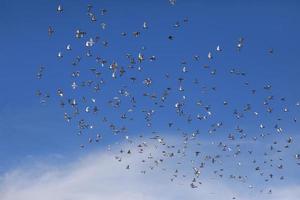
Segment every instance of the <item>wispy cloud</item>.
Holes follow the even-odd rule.
[[[130,200],[134,199],[153,200],[160,200],[187,199],[191,200],[206,199],[216,199],[220,200],[231,199],[235,196],[238,199],[275,199],[296,200],[300,195],[300,187],[296,186],[290,187],[286,186],[275,190],[273,195],[265,196],[254,196],[250,194],[243,194],[236,189],[230,187],[224,183],[218,183],[212,184],[209,180],[199,188],[195,189],[190,188],[188,182],[173,183],[166,177],[162,171],[157,171],[144,175],[139,173],[139,167],[134,167],[130,170],[126,170],[126,163],[118,163],[109,152],[97,152],[89,155],[76,161],[66,164],[57,166],[53,165],[37,165],[16,169],[8,173],[3,176],[0,185],[0,200],[63,200],[97,200],[101,199],[118,200]],[[135,156],[132,156],[131,162],[134,162]]]

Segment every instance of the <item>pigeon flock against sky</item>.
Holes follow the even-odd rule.
[[[144,167],[141,173],[146,173],[157,168],[169,174],[171,182],[180,179],[190,179],[190,187],[197,189],[203,184],[201,180],[202,174],[209,173],[220,179],[229,179],[243,183],[250,189],[255,188],[261,192],[272,194],[272,188],[267,187],[269,182],[276,180],[285,181],[285,160],[294,159],[293,164],[300,166],[300,152],[289,152],[290,147],[299,145],[285,129],[291,124],[297,123],[297,114],[300,108],[300,101],[295,101],[293,106],[287,106],[286,102],[291,100],[279,94],[274,94],[272,84],[266,79],[264,85],[257,85],[253,79],[248,78],[248,70],[240,66],[235,66],[234,62],[225,64],[217,60],[230,50],[237,58],[246,52],[248,41],[243,35],[231,43],[231,48],[223,48],[222,41],[204,54],[193,54],[183,57],[170,55],[165,59],[173,59],[169,66],[161,66],[158,61],[167,54],[163,48],[158,51],[146,43],[144,37],[158,37],[167,41],[169,46],[181,39],[180,35],[189,25],[189,15],[183,18],[175,19],[173,24],[169,24],[168,32],[152,32],[151,19],[135,24],[135,29],[130,30],[126,29],[115,35],[117,41],[105,39],[104,32],[117,26],[105,21],[115,12],[107,8],[99,8],[87,3],[85,12],[72,14],[84,16],[89,26],[81,25],[66,37],[59,34],[64,31],[55,28],[55,24],[50,24],[47,33],[50,41],[62,36],[66,43],[59,44],[57,55],[48,55],[57,61],[56,66],[49,66],[45,63],[39,67],[36,77],[40,83],[36,94],[42,105],[52,100],[57,102],[57,107],[62,110],[63,119],[71,126],[82,141],[80,148],[87,148],[91,145],[101,145],[102,139],[112,134],[115,142],[128,143],[127,149],[115,146],[117,152],[114,158],[119,162],[124,162],[132,154],[139,154]],[[135,48],[123,46],[124,54],[114,54],[114,43],[120,40],[130,40],[135,44]],[[262,53],[265,59],[273,59],[276,55],[276,50],[271,46],[266,46]],[[49,91],[43,85],[44,79],[54,80],[57,87],[56,91]],[[55,12],[62,18],[69,8],[59,3]],[[166,131],[181,137],[181,142],[169,140],[163,135]],[[257,188],[251,182],[252,176],[257,176],[263,184]],[[203,138],[211,139],[211,150],[208,154]],[[58,79],[55,74],[47,75],[52,70],[65,75],[63,80]],[[173,170],[164,168],[164,162],[175,162]],[[170,9],[177,4],[175,0],[169,0]],[[130,170],[135,163],[128,163],[126,169]],[[238,168],[233,172],[228,172],[227,167]],[[135,127],[136,122],[142,126],[138,132]],[[257,145],[263,145],[263,151],[257,151]],[[232,82],[232,85],[221,84],[228,81]],[[241,100],[240,96],[247,96]]]
[[[252,35],[239,32],[239,36],[231,39],[216,38],[217,43],[206,44],[204,48],[197,42],[199,26],[194,21],[194,14],[188,12],[189,1],[163,0],[164,7],[153,11],[153,19],[148,15],[143,18],[131,13],[133,20],[126,20],[126,16],[118,15],[116,7],[102,7],[97,4],[86,2],[84,7],[73,9],[70,3],[59,2],[51,11],[55,17],[45,24],[42,37],[47,41],[43,47],[53,49],[44,57],[44,61],[36,66],[35,83],[35,100],[41,104],[39,110],[52,106],[60,113],[57,117],[63,120],[75,139],[81,141],[77,148],[83,152],[97,148],[104,148],[111,153],[115,162],[125,169],[124,174],[136,170],[142,176],[150,175],[155,177],[162,176],[172,184],[181,184],[196,191],[204,187],[209,179],[221,182],[230,182],[256,194],[271,195],[275,192],[273,186],[286,185],[299,177],[300,161],[299,137],[300,103],[297,87],[285,88],[276,88],[272,82],[273,78],[280,81],[280,74],[273,74],[271,63],[275,62],[282,51],[273,43],[250,39]],[[183,12],[179,14],[174,12],[180,10],[180,6],[184,7]],[[286,96],[283,90],[296,94]],[[199,24],[201,31],[206,32],[205,27]],[[232,194],[231,199],[239,199],[237,195]],[[219,32],[226,34],[226,26]],[[267,72],[260,73],[261,68],[268,69]]]

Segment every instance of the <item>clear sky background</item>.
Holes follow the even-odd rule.
[[[196,70],[186,76],[191,79],[198,77],[203,84],[212,83],[221,88],[218,92],[205,100],[215,104],[221,99],[231,99],[238,108],[246,103],[259,104],[267,94],[261,93],[262,99],[252,99],[241,91],[236,82],[250,81],[252,87],[260,89],[266,84],[272,84],[273,88],[272,94],[277,97],[286,97],[285,106],[290,107],[291,115],[300,118],[299,109],[295,112],[295,103],[300,100],[300,59],[300,37],[300,1],[188,1],[178,0],[176,6],[171,7],[167,0],[141,1],[136,0],[124,1],[114,1],[104,0],[92,2],[94,8],[106,8],[108,13],[104,20],[107,24],[107,30],[98,33],[109,42],[109,49],[99,49],[99,53],[109,60],[117,59],[122,60],[127,52],[137,54],[143,44],[147,47],[147,56],[154,55],[159,59],[154,64],[148,63],[149,69],[148,73],[152,75],[154,87],[161,89],[161,75],[165,72],[179,76],[181,61],[185,60],[191,65],[202,67],[207,61],[207,52],[212,51],[219,45],[223,48],[222,54],[211,64],[218,69],[218,73],[221,77],[232,67],[240,68],[247,73],[247,78],[242,80],[238,78],[230,79],[225,77],[213,80],[204,73],[195,76]],[[1,46],[0,65],[0,175],[22,165],[55,156],[60,157],[60,163],[66,163],[79,157],[85,156],[89,151],[100,150],[106,143],[82,151],[79,147],[84,139],[75,135],[75,126],[67,124],[63,118],[63,114],[53,97],[47,105],[41,105],[35,94],[36,89],[45,88],[54,94],[58,87],[67,87],[69,82],[63,69],[69,61],[57,61],[57,52],[63,50],[67,44],[75,41],[74,34],[76,29],[80,28],[92,34],[98,32],[95,25],[89,22],[86,13],[86,1],[24,1],[0,0],[0,42]],[[163,117],[188,131],[194,130],[197,124],[190,125],[167,113],[162,113]],[[48,78],[42,85],[36,79],[35,75],[40,65],[45,65]],[[287,134],[297,138],[299,131],[299,124],[284,123]],[[131,32],[140,30],[144,21],[148,22],[150,29],[142,33],[141,38],[135,39],[131,36]],[[133,123],[129,126],[134,130],[128,134],[136,135],[146,129],[142,123]],[[156,118],[156,131],[172,133],[161,120]],[[236,53],[236,43],[239,37],[245,37],[245,46],[240,53]],[[179,30],[174,30],[171,25],[186,17],[190,20],[187,24],[183,24]],[[221,110],[216,117],[226,122],[226,111]],[[54,36],[49,39],[47,31],[49,25],[55,28]],[[56,11],[57,5],[61,3],[64,7],[64,13],[59,16]],[[293,175],[293,182],[300,178],[300,173],[289,172]],[[200,64],[195,63],[192,57],[196,54],[200,56]],[[114,117],[104,105],[103,111],[109,117]],[[123,31],[130,33],[125,39],[119,35]],[[174,35],[174,42],[167,39],[169,34]],[[106,91],[117,88],[113,83]],[[267,52],[270,48],[274,49],[273,56]],[[279,115],[275,115],[263,120],[275,119]],[[174,102],[177,97],[171,96],[170,102]],[[105,142],[114,141],[113,136]],[[188,83],[185,88],[193,88]],[[206,131],[209,124],[203,125]],[[176,82],[168,84],[173,86]]]

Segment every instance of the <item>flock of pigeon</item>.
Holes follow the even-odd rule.
[[[60,64],[65,59],[70,64],[59,68],[67,74],[64,81],[60,87],[56,88],[55,95],[58,100],[58,105],[62,108],[65,121],[77,126],[77,135],[84,138],[80,148],[86,148],[90,145],[100,143],[107,137],[113,143],[122,139],[119,143],[115,159],[120,162],[127,162],[127,158],[134,154],[140,156],[143,167],[142,174],[155,169],[160,169],[170,174],[170,180],[175,181],[179,179],[190,180],[190,188],[199,188],[206,183],[200,180],[210,173],[217,179],[227,178],[231,180],[246,184],[249,189],[258,188],[264,193],[272,194],[272,188],[268,188],[268,183],[274,180],[285,181],[284,175],[285,161],[289,159],[293,160],[292,164],[300,165],[300,152],[290,153],[289,149],[295,142],[293,136],[288,136],[281,124],[297,123],[296,115],[292,114],[291,110],[300,109],[300,102],[295,102],[293,107],[286,107],[286,97],[272,95],[272,84],[267,84],[255,89],[247,79],[247,73],[238,68],[231,68],[223,75],[218,76],[220,72],[210,64],[225,51],[220,44],[205,55],[193,55],[189,61],[179,62],[177,67],[166,73],[161,72],[156,65],[160,55],[147,55],[147,48],[142,44],[139,52],[126,53],[123,58],[109,60],[97,54],[96,48],[110,49],[110,42],[97,35],[91,35],[88,30],[76,29],[71,37],[76,38],[76,44],[66,44],[63,50],[57,52],[56,58]],[[255,99],[253,104],[240,102],[241,98],[236,95],[222,99],[225,94],[219,94],[221,85],[217,87],[213,81],[222,80],[223,76],[235,81],[235,85],[240,85],[241,90],[238,94],[244,95],[250,102]],[[95,9],[90,3],[87,7],[87,22],[94,24],[96,28],[105,31],[108,27],[106,23],[102,22],[108,14],[108,9]],[[125,40],[129,37],[138,38],[151,28],[145,20],[138,29],[131,32],[121,32],[119,36]],[[40,103],[45,104],[50,98],[50,93],[43,90],[37,90],[36,94],[40,99]],[[47,76],[46,71],[51,70],[42,65],[38,70],[36,77],[40,82]],[[172,29],[184,28],[189,22],[188,17],[174,22]],[[236,54],[240,54],[245,45],[245,40],[242,36],[236,43]],[[58,32],[54,26],[50,25],[48,29],[48,36],[51,40]],[[63,15],[64,9],[63,5],[57,5],[57,15]],[[253,177],[262,180],[258,187],[251,183]],[[177,35],[166,35],[164,39],[174,42]],[[275,53],[272,48],[266,48],[266,53],[270,56]],[[76,45],[81,47],[80,54],[72,48]],[[171,162],[174,168],[170,169],[165,167],[167,162]],[[130,169],[137,163],[127,163],[126,169]],[[172,7],[176,4],[176,0],[168,0]],[[208,77],[208,84],[202,81],[203,77]],[[200,61],[204,62],[203,67],[199,67]],[[197,69],[201,78],[197,77]],[[123,141],[127,145],[121,145]]]

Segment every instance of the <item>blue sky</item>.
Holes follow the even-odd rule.
[[[210,95],[204,95],[188,81],[184,86],[191,101],[199,98],[215,107],[217,120],[225,122],[225,133],[234,128],[237,122],[227,118],[235,107],[242,108],[247,102],[257,107],[261,112],[259,105],[266,96],[273,95],[277,98],[286,97],[286,102],[274,106],[276,112],[285,106],[290,108],[289,116],[284,114],[283,118],[292,119],[291,115],[300,118],[294,103],[300,100],[299,84],[300,66],[299,56],[300,17],[299,13],[300,3],[296,1],[214,1],[189,1],[177,0],[176,6],[170,6],[167,0],[143,1],[111,1],[107,0],[91,2],[95,9],[106,8],[109,13],[102,18],[107,24],[107,28],[104,32],[100,27],[88,21],[85,1],[14,1],[2,0],[0,10],[0,26],[2,50],[0,56],[0,88],[1,92],[0,103],[0,175],[26,163],[56,155],[62,156],[60,162],[65,163],[94,151],[102,149],[108,144],[120,139],[109,135],[102,144],[92,146],[82,151],[78,146],[86,141],[86,138],[76,136],[76,124],[67,124],[63,118],[64,111],[59,108],[55,92],[59,87],[68,88],[70,83],[69,72],[71,56],[66,55],[60,62],[56,56],[59,51],[63,51],[68,42],[73,45],[75,54],[82,53],[80,47],[74,36],[75,30],[79,28],[88,32],[86,39],[96,34],[109,42],[109,48],[101,47],[95,51],[108,60],[117,60],[125,63],[125,54],[130,52],[136,56],[141,50],[141,46],[146,46],[145,54],[157,56],[157,61],[145,64],[143,73],[151,75],[153,82],[152,88],[136,87],[131,91],[138,95],[144,90],[150,92],[163,90],[165,86],[178,87],[177,81],[164,82],[163,75],[168,72],[173,77],[181,76],[181,62],[186,61],[190,71],[184,78],[188,80],[198,78],[202,85],[217,86],[217,92]],[[132,138],[143,132],[157,131],[173,135],[175,128],[170,130],[166,125],[168,121],[172,121],[179,127],[188,132],[199,128],[205,132],[214,121],[201,124],[194,123],[190,125],[171,113],[162,111],[160,115],[155,115],[153,120],[154,128],[149,131],[141,119],[142,114],[136,114],[136,120],[128,125]],[[107,97],[115,95],[115,91],[120,88],[118,84],[108,80],[107,88],[103,88],[104,97],[97,97],[102,104],[102,117],[114,118],[119,116],[106,107]],[[287,136],[298,137],[299,125],[291,123],[287,120],[282,122]],[[45,105],[41,105],[35,94],[36,89],[45,89],[51,93],[51,100]],[[260,123],[250,117],[241,123],[254,135]],[[232,68],[237,68],[248,73],[245,78],[228,76],[227,71]],[[246,92],[243,84],[246,80],[250,82],[250,89],[257,88],[259,98],[254,98]],[[279,113],[262,116],[261,121],[273,127],[272,121],[281,116]],[[35,76],[40,65],[45,65],[45,80],[38,82]],[[148,21],[149,29],[141,32],[141,36],[137,38],[132,37],[131,32],[140,30],[144,21]],[[216,69],[218,78],[213,78],[201,67],[206,64]],[[219,45],[223,48],[222,54],[213,53],[213,61],[207,61],[207,53],[214,50]],[[240,53],[236,52],[236,43],[239,37],[245,38],[245,44]],[[226,99],[234,104],[229,110],[223,109],[221,102]],[[142,99],[139,108],[153,107],[150,101]],[[55,30],[53,37],[49,38],[47,32],[48,26],[53,26]],[[60,16],[55,10],[60,2],[64,7],[64,11]],[[272,92],[267,93],[262,89],[265,84],[272,84]],[[178,97],[174,94],[170,96],[170,111]],[[299,179],[300,174],[293,173],[295,163],[291,159],[292,173],[295,180]],[[177,21],[181,21],[181,26],[177,31],[171,26]],[[119,35],[124,31],[129,33],[125,39]],[[199,63],[193,60],[194,55],[200,55]],[[83,65],[91,66],[93,62],[83,61]],[[211,140],[210,136],[204,134],[203,140]],[[166,39],[170,35],[174,35],[173,42]],[[99,126],[102,132],[108,132],[107,128]],[[271,56],[267,50],[274,48],[274,52]],[[291,154],[300,150],[296,148],[290,150]],[[138,72],[132,72],[131,76],[139,76]],[[189,19],[188,23],[182,22],[185,17]],[[105,74],[104,78],[109,79],[110,74]],[[186,109],[193,112],[193,106]],[[125,84],[125,79],[119,82]]]

